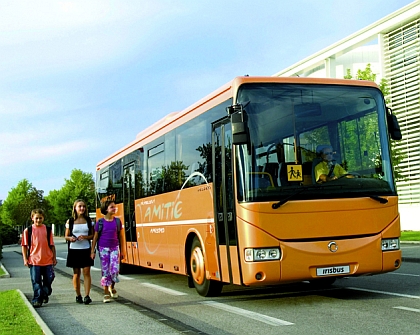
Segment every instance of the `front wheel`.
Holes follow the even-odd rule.
[[[199,238],[195,237],[192,244],[191,248],[190,261],[190,268],[192,281],[198,293],[202,296],[208,297],[212,296],[216,296],[220,294],[222,290],[223,286],[222,282],[218,281],[209,280],[206,276],[206,266],[203,252],[201,244]]]

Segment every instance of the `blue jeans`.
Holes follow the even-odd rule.
[[[30,265],[30,273],[32,285],[34,293],[34,296],[32,300],[32,303],[38,302],[42,304],[43,300],[47,298],[51,295],[52,291],[52,287],[51,286],[55,276],[54,270],[52,265],[44,266],[38,266]]]

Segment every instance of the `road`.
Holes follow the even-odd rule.
[[[253,289],[229,285],[224,287],[222,294],[215,298],[205,298],[198,295],[195,290],[188,288],[186,277],[147,270],[137,270],[130,274],[121,276],[121,281],[118,285],[118,291],[121,297],[119,301],[140,313],[144,313],[182,332],[190,333],[215,334],[328,334],[420,334],[420,263],[405,262],[399,270],[391,273],[374,276],[340,279],[329,289],[318,290],[308,283],[302,283]],[[71,269],[65,268],[66,244],[57,244],[57,254],[59,261],[57,272],[65,276],[71,276]],[[92,277],[95,290],[99,290],[100,272],[98,268],[92,268]]]

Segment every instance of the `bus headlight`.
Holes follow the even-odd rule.
[[[399,238],[394,238],[392,239],[382,239],[382,251],[397,250],[401,249],[400,248]]]
[[[268,261],[272,260],[276,260],[280,259],[280,254],[281,256],[280,249],[278,248],[260,248],[256,249],[252,248],[248,248],[246,249],[245,250],[245,261],[250,262]]]

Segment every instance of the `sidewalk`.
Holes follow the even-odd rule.
[[[420,242],[416,241],[415,242],[403,241],[405,242],[400,242],[400,247],[402,251],[402,261],[405,262],[411,262],[420,263]]]
[[[3,247],[3,258],[1,262],[7,274],[0,279],[0,291],[15,290],[20,290],[26,298],[24,300],[46,335],[54,334],[67,335],[82,334],[86,335],[103,334],[179,334],[182,333],[153,318],[147,316],[147,311],[140,311],[128,306],[128,301],[123,298],[107,304],[102,303],[103,295],[102,290],[92,287],[90,295],[94,303],[88,305],[78,304],[74,302],[75,297],[71,277],[62,274],[60,270],[56,271],[56,277],[53,284],[53,292],[48,303],[37,309],[33,308],[30,303],[33,293],[28,268],[23,267],[22,256],[15,251],[20,252],[20,246]]]
[[[21,247],[16,245],[3,247],[2,265],[7,274],[0,279],[0,290],[5,291],[18,289],[26,297],[25,302],[46,335],[55,334],[71,335],[78,334],[90,335],[97,334],[159,334],[180,334],[181,332],[164,324],[155,318],[147,317],[147,310],[138,310],[129,307],[129,302],[123,298],[106,305],[102,301],[102,290],[92,287],[90,296],[94,302],[88,306],[77,304],[73,301],[75,297],[71,278],[67,275],[63,275],[61,270],[57,270],[50,302],[42,307],[35,310],[29,302],[32,297],[32,289],[28,269],[23,266],[22,257],[20,253]],[[403,242],[401,246],[403,258],[403,262],[415,262],[420,263],[420,242]]]

